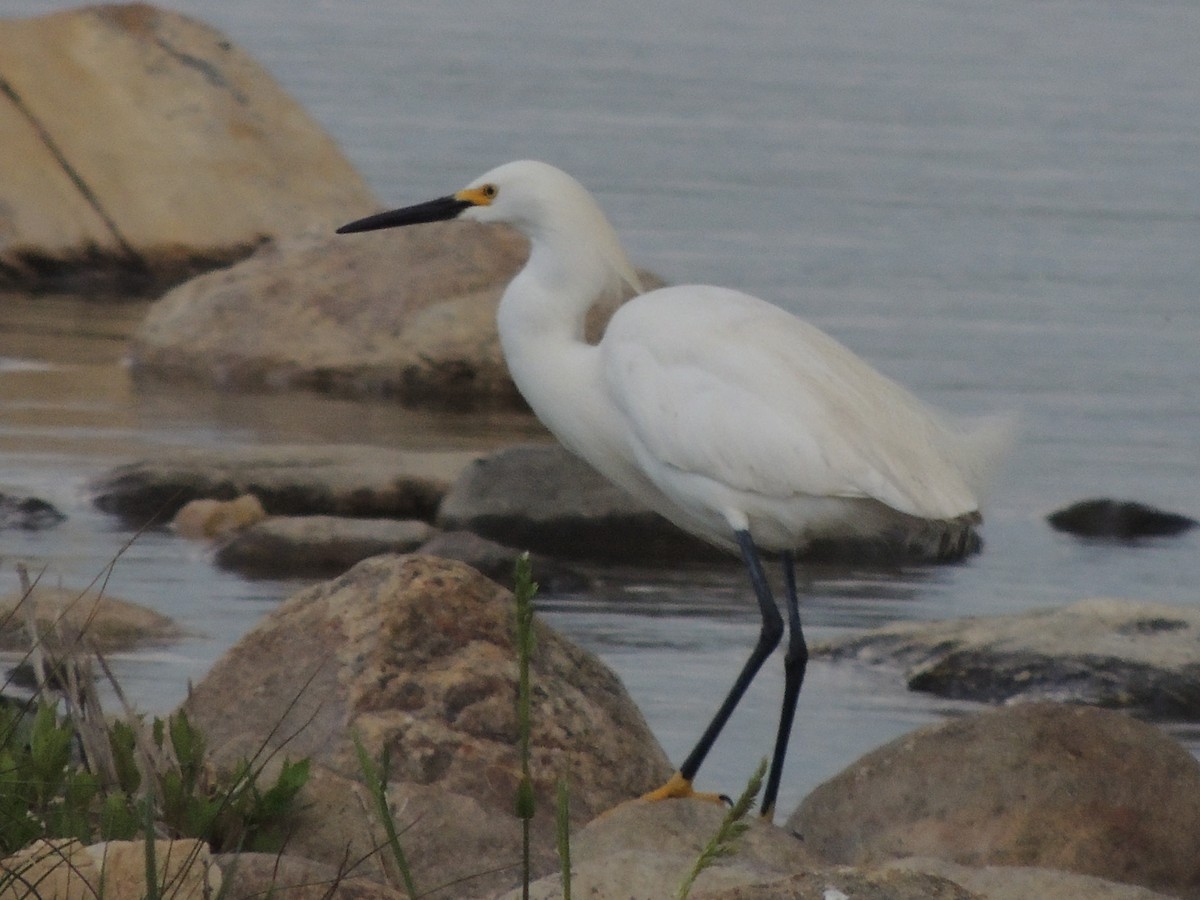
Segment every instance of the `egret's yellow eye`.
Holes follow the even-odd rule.
[[[490,200],[494,199],[497,195],[498,191],[494,184],[485,184],[480,189],[480,193],[485,199]]]

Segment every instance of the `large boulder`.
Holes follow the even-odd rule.
[[[1089,598],[1061,608],[1028,611],[1011,615],[896,623],[812,646],[814,656],[905,667],[908,688],[945,697],[991,703],[1043,699],[1129,709],[1153,718],[1200,720],[1200,609],[1107,598]]]
[[[144,4],[94,6],[27,19],[0,19],[0,155],[5,161],[0,188],[0,285],[46,288],[120,287],[147,290],[243,257],[264,240],[314,225],[325,228],[377,206],[371,191],[324,130],[262,68],[218,31],[187,17]]]
[[[973,867],[994,865],[1054,868],[1144,886],[1167,893],[1194,896],[1200,889],[1200,765],[1183,747],[1154,727],[1117,712],[1054,704],[1025,704],[928,726],[873,751],[812,792],[789,820],[787,826],[802,836],[808,849],[832,863],[861,866],[909,856],[934,857]]]
[[[361,788],[355,736],[376,761],[387,751],[391,759],[389,795],[401,825],[412,825],[403,838],[419,885],[432,886],[472,876],[469,886],[443,896],[471,896],[514,883],[511,866],[520,858],[520,825],[513,813],[519,771],[515,703],[517,667],[513,635],[514,606],[511,594],[462,564],[428,557],[383,556],[364,561],[340,578],[299,592],[266,617],[217,663],[185,703],[189,716],[207,737],[218,765],[260,752],[312,757],[315,769],[306,800],[312,813],[293,834],[288,851],[337,866],[344,859],[368,859],[371,872],[380,837],[369,829],[373,806]],[[572,818],[577,824],[662,782],[671,773],[666,757],[617,679],[604,665],[538,622],[533,667],[532,765],[538,812],[534,825],[539,873],[553,867],[555,782],[561,774],[570,784]]]
[[[507,227],[455,221],[361,235],[335,236],[332,223],[318,232],[268,246],[238,265],[191,280],[155,302],[130,344],[135,375],[176,378],[237,387],[304,388],[354,396],[392,395],[409,404],[512,407],[522,405],[503,360],[495,324],[497,305],[503,290],[528,257],[528,241]],[[615,298],[594,310],[590,333],[594,338],[619,301]],[[646,273],[648,284],[662,284]],[[358,214],[376,209],[367,203]]]

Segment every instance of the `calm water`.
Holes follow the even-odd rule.
[[[675,281],[713,282],[744,288],[809,317],[925,398],[958,413],[1019,410],[1024,432],[988,506],[987,552],[963,567],[888,576],[817,573],[806,617],[817,637],[893,619],[1013,611],[1105,594],[1187,605],[1200,601],[1200,535],[1126,548],[1087,544],[1056,536],[1041,523],[1045,512],[1088,495],[1127,496],[1200,517],[1200,92],[1200,7],[1189,1],[1014,0],[1003,4],[853,0],[676,6],[609,0],[582,5],[476,2],[401,6],[389,1],[199,0],[163,4],[207,19],[256,56],[331,131],[389,206],[443,194],[503,160],[532,155],[565,167],[595,190],[637,262]],[[25,558],[72,585],[92,578],[130,537],[87,507],[86,477],[161,445],[224,445],[291,441],[490,446],[525,428],[512,421],[415,416],[381,405],[133,389],[120,364],[122,340],[144,307],[5,297],[0,322],[0,485],[49,497],[72,516],[49,536],[0,535],[0,587],[16,586],[10,563]],[[693,583],[617,579],[596,597],[544,597],[546,615],[620,671],[670,754],[682,757],[753,640],[757,624],[737,573]],[[145,707],[169,708],[227,645],[295,585],[249,584],[215,570],[200,549],[153,533],[137,540],[115,566],[109,590],[172,613],[197,635],[165,653],[122,661],[122,676]],[[782,809],[864,751],[948,708],[898,691],[894,675],[814,665],[803,695]],[[780,685],[773,670],[755,688],[702,776],[726,791],[737,787],[769,744]],[[6,0],[3,14],[45,12],[59,3]]]

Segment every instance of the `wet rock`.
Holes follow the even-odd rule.
[[[570,559],[609,562],[657,562],[699,559],[726,560],[728,555],[684,533],[603,478],[580,459],[556,444],[518,446],[501,449],[465,468],[444,499],[436,523],[445,530],[467,530],[503,544]]]
[[[1117,712],[1054,704],[1024,704],[924,727],[871,752],[813,791],[789,820],[788,827],[801,835],[807,848],[831,863],[861,866],[909,856],[933,857],[972,867],[995,865],[1060,869],[1110,880],[1142,885],[1165,893],[1191,895],[1200,889],[1200,764],[1181,746],[1154,727]]]
[[[328,516],[276,516],[243,529],[225,543],[216,551],[216,562],[222,567],[252,578],[294,578],[331,577],[342,573],[364,559],[384,553],[401,553],[415,550],[431,537],[434,529],[427,523],[414,520],[362,519]]]
[[[335,865],[371,851],[378,843],[353,822],[371,823],[371,805],[349,787],[360,777],[352,735],[357,735],[375,760],[386,746],[391,755],[391,795],[401,824],[417,824],[406,832],[405,845],[419,884],[434,885],[490,871],[469,884],[479,894],[513,885],[512,865],[519,857],[519,823],[512,813],[519,770],[515,746],[516,651],[513,645],[513,602],[509,593],[462,564],[420,556],[382,556],[361,563],[339,578],[301,591],[267,616],[216,664],[185,704],[193,723],[205,733],[218,764],[285,743],[287,755],[312,757],[321,774],[313,778],[309,825],[300,825],[288,844],[292,852]],[[539,622],[536,626],[532,752],[537,814],[533,823],[539,875],[553,867],[555,781],[564,774],[571,786],[573,820],[579,824],[619,801],[642,793],[670,775],[670,765],[616,677],[593,656],[579,649]],[[461,888],[434,896],[464,896]]]
[[[835,659],[906,666],[909,688],[951,698],[993,703],[1015,700],[1047,699],[1129,709],[1153,718],[1200,720],[1200,609],[1098,598],[1079,601],[1066,607],[1003,616],[898,623],[812,647],[813,654]]]
[[[1047,521],[1056,530],[1084,537],[1125,541],[1149,537],[1172,536],[1182,533],[1196,526],[1197,521],[1181,514],[1164,511],[1137,502],[1106,499],[1090,499],[1073,504],[1047,516]]]
[[[67,516],[48,502],[35,497],[19,497],[0,492],[0,529],[43,530],[54,527],[66,520]]]
[[[0,109],[0,148],[7,170],[0,188],[0,284],[25,288],[150,290],[245,256],[266,239],[316,225],[323,228],[377,206],[371,192],[331,139],[262,68],[218,31],[187,17],[143,4],[93,6],[26,19],[0,19],[0,57],[4,62]]]
[[[178,534],[185,537],[203,539],[226,537],[266,519],[267,514],[258,498],[250,493],[231,500],[198,499],[190,501],[181,508],[172,521],[172,525]]]
[[[364,235],[336,236],[331,225],[318,233],[275,243],[234,267],[204,275],[176,288],[153,305],[129,347],[135,375],[178,378],[235,387],[304,388],[351,396],[394,396],[406,403],[458,407],[522,407],[504,362],[494,321],[500,294],[528,257],[528,242],[509,228],[457,221]],[[593,336],[618,304],[615,300],[593,311]],[[359,214],[376,208],[368,203]]]
[[[180,637],[181,631],[171,619],[145,607],[89,590],[71,590],[59,587],[48,587],[37,584],[29,594],[15,593],[0,597],[0,650],[12,651],[27,650],[31,643],[26,628],[31,603],[41,643],[52,658],[79,647],[81,637],[97,649],[106,652],[125,650],[144,645],[162,643]]]
[[[91,482],[95,506],[136,526],[169,520],[185,504],[195,499],[231,500],[247,492],[256,495],[271,515],[323,515],[431,519],[451,481],[475,455],[461,452],[431,453],[389,450],[384,448],[345,446],[330,447],[276,446],[212,450],[185,450],[116,467]]]
[[[666,564],[685,562],[727,562],[734,557],[686,533],[614,485],[560,445],[520,445],[501,449],[466,468],[444,499],[436,522],[446,530],[468,530],[500,543],[570,559],[607,563]],[[799,555],[804,562],[878,564],[955,561],[980,549],[980,540],[968,524],[928,523],[913,519],[911,529],[873,539],[817,540]]]

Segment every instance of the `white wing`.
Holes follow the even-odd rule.
[[[765,302],[738,292],[704,286],[663,288],[635,299],[616,312],[600,345],[603,376],[613,402],[626,418],[632,438],[656,464],[712,479],[740,491],[784,501],[800,494],[815,497],[873,498],[901,512],[929,519],[948,519],[976,511],[978,503],[967,483],[968,461],[959,459],[966,445],[919,401],[818,329]]]

